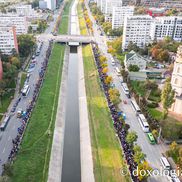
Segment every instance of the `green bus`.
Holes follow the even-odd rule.
[[[149,132],[148,134],[147,132],[147,136],[151,144],[156,144],[155,138],[154,138],[153,134]]]

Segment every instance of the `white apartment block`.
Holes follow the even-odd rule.
[[[117,8],[122,7],[122,1],[120,0],[106,0],[105,14],[110,15],[113,13],[113,8],[115,7],[119,7]]]
[[[30,17],[28,16],[33,16],[34,14],[34,9],[32,9],[32,5],[19,5],[21,6],[17,6],[15,7],[16,11],[16,13],[19,15],[26,16]]]
[[[1,26],[0,27],[0,51],[5,54],[11,54],[11,52],[13,48],[17,50],[18,53],[18,46],[17,42],[15,26],[10,26],[5,24]]]
[[[127,47],[130,41],[131,42],[136,43],[138,47],[143,47],[148,44],[150,43],[150,29],[152,21],[152,17],[148,15],[140,15],[136,16],[129,16],[125,17],[124,23],[123,36],[122,48],[123,50],[127,49]]]
[[[97,7],[101,7],[101,0],[96,0],[97,6]]]
[[[129,16],[133,16],[134,12],[134,6],[123,6],[121,7],[113,7],[112,20],[112,29],[118,28],[123,26],[124,25],[124,21],[125,17]]]
[[[164,17],[156,17],[152,23],[151,26],[151,31],[150,36],[151,34],[151,40],[162,40],[167,36],[172,38],[173,40],[181,42],[182,40],[182,17],[178,16],[178,17],[171,16],[168,16]]]
[[[18,35],[22,34],[26,34],[28,30],[28,25],[27,18],[24,16],[19,16],[16,14],[0,14],[0,26],[9,23],[7,24],[11,24],[11,25],[16,27],[16,34]]]
[[[56,8],[56,0],[45,0],[47,3],[47,8],[51,10],[55,10]]]
[[[103,14],[104,12],[105,14],[106,4],[106,0],[101,0],[101,3],[100,8]]]

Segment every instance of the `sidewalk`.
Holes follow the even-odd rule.
[[[61,83],[59,96],[58,100],[58,104],[56,117],[54,133],[50,159],[48,177],[48,182],[60,182],[61,180],[62,170],[62,166],[63,146],[64,138],[65,118],[66,103],[67,83],[68,70],[69,60],[69,47],[66,47],[65,52],[63,69],[62,74],[62,78]]]
[[[78,51],[79,63],[78,67],[79,71],[79,105],[80,125],[80,142],[81,162],[81,181],[84,182],[94,182],[93,162],[92,157],[91,140],[90,135],[89,124],[88,113],[87,104],[87,100],[85,86],[84,72],[83,63],[82,51],[82,47],[78,47]]]

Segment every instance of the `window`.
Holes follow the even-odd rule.
[[[177,73],[180,73],[180,67],[177,68]]]
[[[179,79],[175,78],[175,82],[173,83],[178,84],[178,80]]]

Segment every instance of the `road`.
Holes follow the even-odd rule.
[[[6,113],[8,114],[6,115],[11,115],[11,118],[5,130],[6,131],[0,131],[0,161],[1,159],[0,166],[0,174],[2,174],[2,165],[7,162],[8,157],[13,146],[12,141],[17,135],[17,130],[21,125],[20,118],[19,120],[16,116],[16,113],[19,108],[21,108],[24,110],[26,109],[29,103],[32,99],[34,87],[34,85],[36,82],[39,76],[39,72],[41,67],[41,65],[45,57],[45,54],[48,47],[48,41],[44,41],[41,51],[39,56],[36,56],[36,63],[35,67],[31,73],[30,72],[31,75],[29,79],[28,85],[30,86],[30,91],[27,97],[22,97],[20,93],[17,98],[14,98],[11,104],[12,107],[16,101],[20,96],[21,98],[21,100],[16,108],[16,109],[13,115],[10,111]],[[52,17],[54,17],[54,21],[51,22],[49,27],[46,29],[45,33],[50,33],[53,29],[55,22],[56,24],[57,13]],[[10,109],[8,110],[11,110],[11,106]]]
[[[130,130],[136,131],[138,136],[137,143],[141,147],[143,152],[145,153],[147,157],[146,158],[152,168],[161,170],[162,166],[160,162],[160,157],[162,157],[162,153],[163,153],[167,150],[167,146],[164,144],[152,145],[150,144],[146,135],[141,128],[141,127],[135,114],[131,106],[130,101],[124,93],[122,89],[119,77],[116,75],[115,70],[115,66],[112,66],[111,61],[112,54],[107,53],[107,49],[106,38],[105,36],[100,36],[100,31],[98,31],[98,26],[95,22],[94,18],[92,16],[87,3],[86,4],[89,15],[93,24],[94,36],[102,53],[107,57],[108,61],[108,67],[109,69],[108,74],[113,77],[113,82],[115,86],[119,91],[121,96],[121,100],[126,100],[128,104],[120,104],[119,107],[126,115],[126,123],[130,125]],[[168,181],[166,178],[162,177],[152,177],[148,180],[151,181],[158,181],[163,182]],[[116,66],[120,66],[118,62]]]
[[[54,36],[51,34],[45,33],[38,36],[39,40],[51,40],[51,39],[55,42],[61,42],[65,43],[69,42],[73,42],[88,43],[95,42],[95,38],[93,36],[89,36],[77,35],[73,32],[77,32],[76,31],[75,29],[71,29],[71,30],[73,34],[71,35],[60,35]]]

